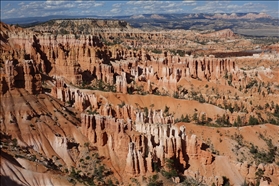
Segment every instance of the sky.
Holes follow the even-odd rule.
[[[130,15],[149,14],[172,13],[230,13],[261,12],[266,13],[276,18],[279,18],[279,4],[277,0],[269,1],[260,1],[258,0],[250,1],[222,0],[224,1],[208,0],[203,1],[199,0],[186,0],[168,1],[150,0],[138,1],[134,0],[126,1],[116,1],[84,0],[48,0],[26,1],[17,1],[11,0],[9,1],[1,0],[1,19],[28,17],[37,17],[53,15],[65,15],[69,16],[80,15],[92,15],[109,16]]]

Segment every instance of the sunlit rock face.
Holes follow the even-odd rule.
[[[79,177],[85,180],[96,171],[96,164],[105,164],[110,169],[101,171],[107,174],[107,180],[93,183],[106,186],[109,179],[124,185],[132,183],[132,178],[138,179],[142,185],[147,184],[144,179],[156,174],[158,170],[170,171],[174,169],[182,176],[189,177],[208,185],[224,185],[229,178],[231,185],[241,185],[246,181],[252,184],[272,185],[278,183],[279,170],[278,165],[273,162],[259,163],[251,152],[251,144],[257,145],[258,150],[267,150],[267,144],[272,147],[269,140],[276,146],[278,126],[267,124],[252,126],[245,126],[258,119],[258,123],[273,122],[277,112],[278,82],[279,72],[273,65],[279,63],[275,54],[259,54],[249,57],[216,57],[212,55],[196,55],[194,46],[192,53],[176,54],[178,50],[170,52],[169,48],[191,43],[195,38],[204,39],[205,45],[210,48],[214,40],[230,43],[239,38],[229,29],[203,34],[190,31],[164,31],[150,33],[132,28],[123,21],[106,21],[74,20],[77,25],[87,24],[93,25],[89,33],[75,32],[63,35],[52,32],[52,27],[37,27],[32,31],[11,26],[1,23],[1,85],[0,89],[1,101],[1,153],[1,175],[5,176],[4,185],[20,184],[35,185],[66,185]],[[182,180],[177,176],[170,179],[177,185]],[[190,40],[175,38],[185,34]],[[266,65],[259,67],[255,64],[264,64],[266,59],[271,68]],[[253,68],[243,68],[243,63],[249,63]],[[239,43],[250,43],[245,40],[238,40]],[[169,162],[173,163],[175,167],[168,167]],[[111,43],[117,37],[120,42]],[[63,22],[55,21],[56,26]],[[96,25],[101,28],[97,32]],[[270,48],[278,48],[275,44]],[[257,174],[262,174],[260,180]]]

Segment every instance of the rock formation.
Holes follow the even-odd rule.
[[[33,61],[34,60],[24,60],[18,64],[17,65],[15,61],[11,61],[7,60],[6,62],[5,60],[5,67],[2,71],[1,75],[2,79],[1,87],[2,93],[3,94],[9,90],[11,90],[15,88],[22,88],[26,89],[29,93],[34,94],[38,94],[42,92],[42,87],[41,76]]]
[[[103,162],[110,167],[113,177],[123,184],[130,183],[130,178],[141,178],[155,174],[157,170],[172,171],[168,166],[169,161],[173,161],[175,170],[180,174],[206,184],[224,185],[227,180],[224,176],[228,177],[232,184],[239,185],[246,180],[250,183],[260,182],[266,184],[278,183],[277,179],[279,172],[278,166],[274,163],[278,158],[275,153],[274,162],[250,163],[259,159],[252,154],[251,146],[243,131],[249,130],[242,126],[271,122],[276,123],[279,111],[278,102],[278,70],[273,66],[278,62],[273,54],[248,57],[216,57],[207,53],[198,56],[201,44],[206,41],[205,46],[211,48],[213,40],[223,41],[235,39],[239,43],[243,42],[229,29],[205,34],[183,31],[146,32],[131,28],[125,21],[89,20],[56,20],[28,30],[14,27],[1,23],[1,66],[0,70],[1,84],[1,131],[5,154],[0,156],[4,163],[0,173],[20,184],[63,184],[68,180],[53,176],[53,171],[49,174],[45,171],[49,169],[59,171],[73,182],[81,178],[88,181],[101,172],[109,176],[109,170],[97,169],[97,163]],[[254,126],[248,136],[258,142],[257,150],[271,150],[276,148],[269,140],[269,136],[260,134],[264,130]],[[259,67],[251,68],[243,65],[255,60],[259,63],[266,60],[271,67]],[[72,30],[65,30],[68,34],[60,34],[52,31],[55,27],[61,32],[60,24],[75,25]],[[273,137],[277,135],[277,128],[266,125],[259,125]],[[194,46],[195,51],[180,50],[179,46],[188,45]],[[77,31],[77,27],[87,25],[83,33]],[[177,175],[171,179],[177,184],[181,181]],[[106,181],[97,183],[101,185],[108,184]],[[10,180],[5,179],[5,183],[10,185]],[[239,159],[242,153],[243,157],[241,164]],[[269,144],[269,149],[265,148],[265,144]]]

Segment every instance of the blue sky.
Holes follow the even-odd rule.
[[[73,0],[69,1],[63,0],[51,0],[29,1],[6,1],[1,0],[1,19],[25,17],[32,17],[54,15],[100,15],[104,16],[127,15],[147,14],[170,13],[227,13],[250,12],[263,12],[278,18],[279,14],[278,10],[279,8],[278,1],[275,0],[271,1],[237,1],[233,0],[213,1],[208,0],[204,1],[196,0],[164,1],[151,0],[137,1],[133,0],[129,1],[116,1],[82,0]]]

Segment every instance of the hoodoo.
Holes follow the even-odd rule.
[[[279,185],[279,167],[278,144],[279,128],[279,92],[278,43],[270,45],[259,44],[258,40],[248,39],[228,29],[204,32],[189,30],[158,30],[153,31],[132,27],[128,22],[116,20],[98,20],[97,19],[57,19],[26,28],[1,23],[1,56],[0,60],[1,94],[0,120],[1,132],[1,185],[219,185]],[[249,16],[263,18],[265,14],[251,14],[241,17],[237,14],[215,14],[203,19],[245,19]],[[261,47],[270,50],[266,53],[249,55],[244,51]],[[165,20],[164,16],[153,14],[152,19]]]

